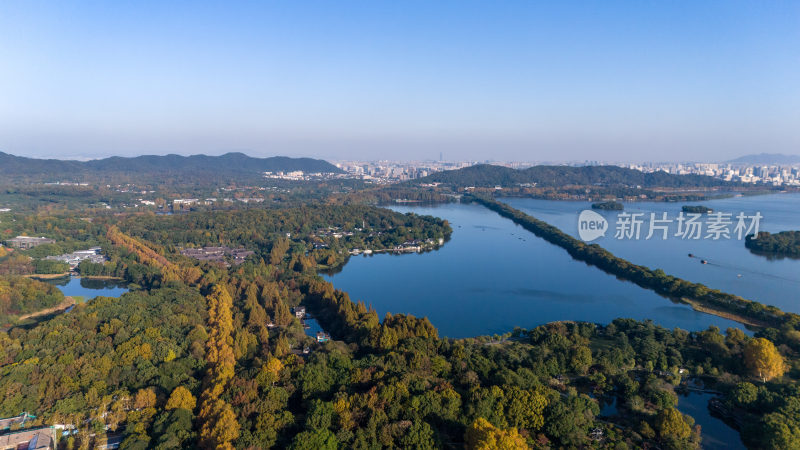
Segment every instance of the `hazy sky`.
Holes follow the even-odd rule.
[[[89,157],[116,155],[242,151],[254,155],[297,155],[329,158],[398,159],[460,159],[555,160],[713,160],[763,152],[800,153],[800,2],[708,1],[512,1],[218,2],[19,1],[0,1],[0,151],[26,156]]]

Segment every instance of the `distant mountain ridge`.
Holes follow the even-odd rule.
[[[309,173],[342,173],[342,170],[324,160],[308,158],[293,158],[281,156],[262,158],[254,158],[241,153],[229,153],[219,156],[197,155],[185,156],[173,154],[165,155],[148,155],[132,157],[114,157],[85,161],[28,158],[0,152],[0,175],[9,176],[45,177],[56,180],[77,178],[94,175],[127,174],[172,174],[181,176],[195,174],[205,174],[226,177],[240,175],[259,175],[266,171],[301,171]]]
[[[787,164],[800,163],[800,155],[771,154],[769,153],[762,153],[747,155],[728,161],[731,163],[754,164]]]
[[[490,187],[498,185],[503,186],[511,186],[527,183],[534,183],[538,186],[589,185],[618,186],[667,187],[707,187],[732,185],[728,182],[703,175],[675,175],[660,171],[648,173],[616,166],[535,166],[525,169],[514,169],[501,166],[487,165],[476,165],[456,170],[439,172],[414,181],[418,183],[440,182],[460,186]]]

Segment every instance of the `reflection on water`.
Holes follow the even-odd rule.
[[[56,286],[62,291],[65,296],[81,297],[86,300],[99,296],[114,297],[118,297],[129,291],[123,282],[119,280],[103,279],[95,279],[76,277],[66,277],[58,279],[48,280],[45,281]]]
[[[679,401],[677,407],[682,413],[692,416],[696,424],[701,426],[702,448],[710,450],[732,449],[737,450],[746,448],[741,441],[738,431],[713,414],[708,408],[709,400],[715,397],[715,394],[692,391],[682,391],[677,392]],[[599,417],[610,419],[618,414],[618,398],[614,396],[604,396],[597,398],[600,409]]]
[[[308,327],[304,327],[306,335],[315,339],[316,339],[318,332],[322,332],[323,330],[316,320],[312,318],[307,318],[302,321]]]
[[[354,256],[336,273],[323,274],[336,288],[348,292],[353,300],[361,300],[375,308],[381,318],[388,312],[428,317],[441,335],[455,338],[509,332],[515,327],[531,328],[551,321],[572,320],[607,323],[616,318],[650,319],[668,328],[678,327],[688,330],[702,330],[713,324],[721,329],[741,326],[732,321],[694,311],[688,305],[678,304],[629,282],[622,281],[594,267],[573,259],[563,249],[538,238],[507,219],[479,205],[449,204],[435,207],[393,207],[398,211],[432,215],[449,220],[454,230],[449,242],[438,250],[421,254]]]
[[[692,416],[697,424],[701,425],[702,448],[712,450],[733,449],[746,449],[739,436],[739,432],[728,425],[720,418],[714,415],[709,409],[709,401],[716,396],[710,393],[694,392],[691,391],[687,392],[678,392],[678,402],[677,409],[683,413]]]
[[[772,261],[775,260],[781,260],[785,259],[796,260],[800,260],[800,255],[786,254],[778,254],[770,252],[765,252],[758,250],[747,248],[752,254],[760,256]],[[793,231],[798,231],[796,230],[790,230]],[[785,231],[790,231],[789,229]]]
[[[617,403],[617,396],[611,397],[602,397],[598,398],[598,402],[600,407],[600,411],[599,415],[603,417],[609,417],[616,416],[618,412]]]
[[[618,212],[596,211],[605,217],[611,227],[607,235],[596,242],[616,255],[637,264],[663,269],[668,274],[766,304],[773,305],[787,311],[800,313],[797,293],[800,289],[800,258],[766,258],[747,249],[743,240],[733,239],[684,239],[673,237],[664,239],[614,240]],[[741,212],[751,216],[758,211],[763,217],[760,224],[760,231],[776,232],[800,229],[800,194],[793,193],[733,198],[703,201],[702,204],[718,211],[735,215]],[[592,206],[589,202],[509,198],[502,200],[511,206],[560,228],[577,238],[577,220],[579,212]],[[683,203],[648,202],[625,203],[625,213],[644,213],[648,221],[651,213],[659,214],[666,212],[668,218],[674,218],[681,210]],[[648,233],[643,228],[643,237]]]

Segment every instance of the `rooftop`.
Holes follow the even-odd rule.
[[[27,420],[31,419],[35,419],[35,416],[31,415],[26,412],[24,412],[18,416],[7,418],[0,418],[0,431],[3,431],[15,426],[23,426]]]
[[[0,450],[17,449],[22,448],[30,450],[51,449],[55,449],[55,440],[54,429],[51,427],[42,428],[19,430],[11,433],[0,435]]]

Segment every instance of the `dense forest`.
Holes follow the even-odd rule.
[[[597,186],[622,186],[648,188],[672,188],[733,186],[734,184],[707,176],[695,175],[675,175],[660,171],[648,173],[616,166],[535,166],[525,169],[513,169],[501,166],[485,165],[475,165],[466,168],[436,173],[409,183],[414,184],[439,182],[461,187],[472,186],[476,187],[513,186],[524,184],[540,186],[555,186],[560,187],[572,185]]]
[[[701,214],[705,214],[713,212],[711,208],[701,205],[682,205],[682,211],[686,213]]]
[[[446,241],[452,230],[445,220],[335,200],[330,202],[224,211],[199,211],[165,216],[149,213],[99,214],[86,221],[69,214],[17,216],[3,235],[29,234],[51,236],[57,244],[12,253],[29,259],[86,246],[100,246],[109,260],[106,264],[81,263],[79,272],[125,278],[132,290],[118,298],[99,297],[32,326],[14,326],[0,334],[0,418],[28,412],[36,416],[31,425],[62,424],[66,429],[58,448],[89,448],[119,437],[122,448],[291,448],[295,449],[396,448],[544,449],[565,448],[699,448],[704,430],[675,408],[680,397],[699,387],[719,393],[714,407],[752,448],[791,448],[800,445],[800,423],[796,415],[799,333],[789,315],[757,304],[745,308],[765,323],[752,338],[738,329],[691,332],[664,329],[647,322],[619,319],[610,324],[559,322],[498,336],[463,339],[441,338],[429,320],[404,314],[380,316],[368,305],[355,301],[318,276],[318,271],[343,264],[354,249],[385,249]],[[181,256],[180,249],[223,245],[255,251],[243,263],[229,267]],[[25,278],[9,277],[9,305],[20,313],[20,298],[43,298],[36,288],[56,289]],[[665,280],[702,298],[716,298],[721,294],[630,264],[625,271],[648,280]],[[307,334],[293,309],[303,305],[333,339],[322,343]],[[559,239],[556,231],[536,222],[532,231],[548,239]],[[598,261],[620,262],[591,245],[584,250]],[[614,402],[616,409],[603,413],[602,406]],[[498,209],[516,220],[532,220]]]
[[[763,231],[758,233],[758,236],[750,235],[746,237],[745,246],[752,251],[756,253],[765,254],[773,256],[779,256],[800,257],[800,231],[785,231],[773,234]]]
[[[284,278],[250,263],[233,274],[210,273],[195,287],[183,284],[124,295],[120,299],[100,298],[29,330],[18,328],[0,336],[0,416],[32,411],[40,422],[76,424],[77,433],[65,438],[65,445],[101,444],[109,435],[123,435],[123,448],[364,448],[385,447],[552,448],[589,446],[615,449],[647,446],[678,449],[697,448],[703,430],[674,408],[690,374],[725,394],[721,408],[744,418],[743,438],[757,448],[788,448],[799,443],[791,400],[799,394],[793,386],[777,382],[788,366],[769,340],[749,338],[734,328],[721,335],[717,329],[690,333],[622,319],[605,326],[577,323],[554,323],[531,330],[518,330],[500,339],[440,339],[429,322],[402,315],[387,317],[381,323],[375,313],[312,275]],[[305,303],[337,340],[320,345],[310,343],[288,307]],[[600,402],[617,401],[617,413],[601,417]],[[313,348],[307,356],[298,351],[304,346]]]
[[[592,209],[604,210],[615,211],[621,211],[624,209],[624,205],[621,203],[613,201],[608,201],[606,202],[594,203],[591,205]]]
[[[0,152],[0,175],[7,181],[28,182],[37,180],[51,182],[63,181],[82,182],[116,181],[121,176],[135,175],[140,183],[179,177],[226,179],[230,182],[249,175],[253,179],[261,179],[263,172],[292,171],[342,173],[340,169],[326,161],[307,158],[297,158],[281,157],[259,158],[250,157],[241,153],[229,153],[219,156],[195,155],[191,156],[171,155],[159,156],[115,157],[86,161],[77,161],[20,157]]]
[[[55,306],[64,301],[64,295],[55,286],[36,280],[15,276],[0,276],[0,329],[8,326],[19,316]]]

